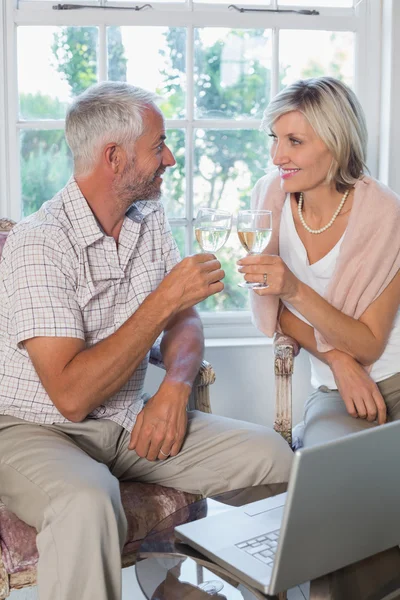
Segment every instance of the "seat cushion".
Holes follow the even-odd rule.
[[[170,514],[197,500],[198,496],[157,485],[133,482],[121,483],[121,497],[128,523],[128,529],[127,540],[124,548],[123,555],[131,553],[137,550],[141,541],[151,529]],[[0,503],[0,544],[4,566],[9,575],[13,574],[35,566],[38,560],[38,553],[36,545],[36,530],[25,523]]]

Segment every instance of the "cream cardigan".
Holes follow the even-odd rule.
[[[368,307],[384,290],[400,269],[400,198],[388,188],[371,177],[364,176],[356,183],[352,209],[334,273],[325,293],[324,298],[333,306],[348,316],[358,319]],[[273,234],[265,253],[279,255],[279,234],[281,214],[286,195],[280,188],[280,176],[275,172],[261,178],[256,184],[252,193],[252,208],[272,210]],[[277,329],[277,321],[279,298],[275,296],[259,296],[253,292],[249,292],[254,324],[268,337],[272,337]],[[326,352],[332,349],[320,333],[314,330],[319,352]]]

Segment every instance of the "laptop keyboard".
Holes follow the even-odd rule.
[[[261,535],[237,544],[236,547],[244,551],[271,567],[274,561],[279,535],[279,528],[278,530]]]

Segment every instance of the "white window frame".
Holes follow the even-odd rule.
[[[187,225],[186,251],[190,251],[192,244],[192,228],[188,226],[193,220],[192,179],[194,130],[198,127],[259,129],[260,120],[232,121],[226,120],[195,120],[193,113],[194,82],[190,76],[193,57],[193,32],[195,27],[266,28],[272,30],[273,58],[271,80],[271,96],[278,92],[279,72],[278,49],[280,29],[309,29],[335,31],[351,31],[356,33],[355,90],[363,105],[367,119],[369,133],[368,166],[372,175],[377,176],[379,171],[380,95],[378,85],[370,85],[370,81],[379,82],[381,75],[381,41],[380,37],[381,7],[380,0],[355,0],[356,8],[344,9],[318,8],[320,14],[313,17],[296,14],[265,12],[243,13],[228,9],[228,5],[198,4],[192,0],[180,3],[152,3],[153,9],[137,11],[105,9],[101,7],[116,5],[112,0],[65,0],[69,3],[91,4],[97,8],[56,11],[51,8],[61,0],[52,0],[30,2],[25,0],[3,0],[0,5],[0,51],[0,214],[18,220],[20,216],[20,206],[14,199],[20,197],[19,134],[22,129],[61,129],[64,124],[64,120],[19,121],[18,108],[17,62],[17,27],[21,25],[99,26],[99,48],[98,71],[99,81],[106,80],[107,74],[106,26],[117,25],[187,27],[187,99],[185,119],[166,120],[166,127],[186,129],[186,178],[185,219],[170,218],[171,225]],[[247,337],[260,335],[251,324],[250,314],[246,312],[227,312],[218,314],[202,313],[208,337]],[[122,6],[143,7],[145,2],[122,2]],[[270,8],[276,7],[276,0],[272,0]]]

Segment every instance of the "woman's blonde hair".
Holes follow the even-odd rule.
[[[367,141],[368,137],[364,113],[360,103],[352,90],[342,82],[332,77],[321,77],[298,81],[282,90],[271,102],[264,113],[261,129],[268,130],[278,118],[287,113],[294,111],[299,111],[305,116],[317,134],[325,144],[333,156],[333,160],[327,175],[327,184],[335,182],[336,189],[341,192],[354,185],[361,175],[367,171],[366,162]]]

